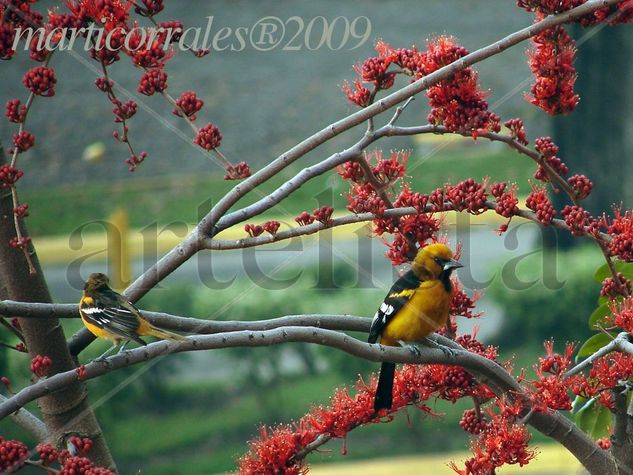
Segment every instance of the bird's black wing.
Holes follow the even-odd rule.
[[[138,316],[138,311],[130,304],[119,301],[118,296],[112,292],[113,295],[105,295],[100,299],[94,299],[94,304],[89,305],[82,302],[80,308],[82,315],[88,322],[113,334],[123,339],[132,340],[144,345],[146,344],[139,337],[137,333],[140,323]]]
[[[400,309],[404,307],[420,284],[421,280],[410,270],[396,281],[381,304],[372,321],[368,339],[368,343],[376,343],[382,331],[390,320]]]

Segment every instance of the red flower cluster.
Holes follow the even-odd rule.
[[[36,450],[38,454],[41,463],[45,466],[49,466],[58,459],[59,454],[56,448],[52,445],[48,443],[41,443],[36,446]]]
[[[13,213],[17,218],[22,219],[29,216],[29,210],[28,212],[29,205],[26,203],[22,203],[24,204],[19,205],[13,209]]]
[[[487,191],[486,193],[487,181],[485,180],[481,184],[476,182],[472,177],[454,186],[446,185],[446,198],[453,206],[456,211],[462,211],[466,210],[470,213],[474,215],[480,214],[486,210]]]
[[[480,414],[479,415],[475,409],[471,409],[464,411],[459,423],[463,430],[471,434],[479,434],[487,428],[488,424],[487,420]]]
[[[578,375],[573,382],[571,386],[572,392],[577,395],[588,398],[596,398],[599,403],[612,410],[614,402],[612,397],[611,390],[617,386],[623,380],[627,380],[633,376],[633,356],[618,352],[613,352],[595,361],[589,372],[589,376],[582,375]]]
[[[46,97],[54,96],[55,92],[54,87],[57,81],[56,81],[54,69],[43,66],[39,66],[31,69],[25,74],[22,81],[25,87],[30,90],[33,94]]]
[[[217,148],[221,145],[222,135],[217,127],[211,123],[209,123],[203,127],[199,129],[198,133],[193,142],[198,145],[202,148],[208,151]]]
[[[190,120],[195,121],[196,119],[196,113],[201,110],[204,104],[202,100],[198,98],[197,94],[193,91],[184,91],[176,101],[177,108],[173,109],[173,114],[182,118],[183,112]]]
[[[573,92],[576,79],[576,72],[573,65],[576,50],[575,43],[569,36],[563,26],[558,26],[532,37],[535,48],[529,55],[529,65],[535,77],[535,81],[527,98],[529,102],[541,108],[549,114],[554,115],[571,112],[579,102],[579,96]]]
[[[137,104],[133,100],[129,100],[124,104],[119,100],[113,97],[112,102],[115,106],[112,110],[115,117],[114,120],[115,123],[123,123],[127,120],[131,118],[136,114],[137,110]],[[117,138],[118,134],[114,137]]]
[[[507,120],[504,124],[511,132],[511,134],[514,140],[523,145],[528,145],[529,142],[527,138],[525,129],[524,124],[522,120],[518,118]]]
[[[91,450],[94,444],[90,438],[82,438],[77,436],[73,436],[69,438],[68,443],[73,445],[76,453],[83,455],[87,455]]]
[[[585,227],[589,224],[590,218],[590,213],[579,206],[573,206],[567,205],[562,209],[562,214],[571,234],[575,236],[581,236],[585,234]]]
[[[48,356],[36,355],[31,362],[30,369],[33,374],[39,377],[43,377],[48,374],[52,366],[52,359]]]
[[[587,0],[518,0],[517,5],[522,8],[530,12],[538,13],[545,15],[558,14],[576,7],[584,3]]]
[[[12,48],[14,43],[15,35],[15,28],[10,24],[2,22],[0,25],[0,60],[10,60],[15,53],[15,50]]]
[[[361,107],[365,107],[370,104],[371,95],[371,91],[363,86],[361,81],[357,79],[354,82],[354,88],[352,88],[347,80],[342,87],[343,92],[345,93],[349,101]]]
[[[272,220],[273,221],[268,221],[263,224],[262,226],[264,231],[274,236],[276,235],[278,230],[279,230],[280,224],[278,221]]]
[[[304,211],[299,216],[295,217],[295,221],[300,225],[305,226],[313,223],[314,221],[314,217],[310,214],[309,213]]]
[[[453,295],[450,310],[450,314],[454,316],[459,316],[467,318],[477,318],[481,316],[483,312],[473,312],[476,304],[481,295],[479,292],[475,291],[471,298],[464,290],[460,282],[456,278],[453,281]]]
[[[488,103],[484,100],[485,94],[478,85],[478,76],[474,69],[469,67],[457,72],[449,79],[441,81],[426,92],[432,110],[428,117],[429,122],[438,125],[443,125],[450,131],[471,131],[475,138],[480,131],[500,132],[500,118],[488,110]],[[457,44],[454,38],[441,36],[427,43],[427,52],[423,54],[423,62],[422,75],[428,74],[449,64],[468,54],[467,50]]]
[[[592,190],[593,185],[590,179],[584,175],[577,174],[572,176],[568,179],[568,182],[575,194],[576,199],[580,200],[584,199],[589,196]]]
[[[407,161],[412,151],[401,150],[397,151],[391,151],[389,159],[383,159],[381,150],[374,150],[367,160],[371,163],[371,156],[376,160],[376,165],[372,166],[372,170],[377,179],[384,184],[388,184],[399,178],[405,177],[406,165]]]
[[[31,133],[27,131],[23,130],[23,131],[18,132],[13,135],[12,142],[16,150],[20,153],[24,152],[31,148],[35,143],[35,136]]]
[[[23,467],[25,462],[29,456],[29,452],[27,446],[21,442],[14,440],[6,440],[0,437],[0,472],[5,473],[11,473],[16,471]]]
[[[248,234],[251,237],[256,237],[260,235],[264,232],[264,230],[263,226],[259,225],[250,224],[246,224],[244,228],[244,229]]]
[[[129,171],[132,172],[136,171],[136,170],[140,164],[144,161],[147,156],[147,152],[142,152],[138,155],[134,153],[131,154],[129,158],[125,160],[125,163],[129,165]]]
[[[21,104],[21,101],[18,99],[7,100],[5,114],[9,121],[15,123],[20,123],[24,122],[26,115],[26,106]]]
[[[367,212],[372,213],[378,216],[381,216],[387,208],[383,200],[376,192],[372,185],[368,183],[362,184],[353,184],[351,190],[346,195],[348,202],[347,209],[356,214]]]
[[[614,211],[614,217],[607,226],[607,230],[613,239],[609,244],[610,253],[627,262],[633,261],[633,214],[630,210],[623,213],[617,207]]]
[[[138,92],[147,96],[150,96],[157,92],[162,92],[167,89],[167,83],[168,75],[160,68],[152,68],[145,72],[140,79],[138,89],[137,87]]]
[[[374,376],[368,386],[361,378],[356,385],[356,394],[352,395],[346,388],[337,389],[332,397],[328,406],[316,406],[297,422],[290,425],[283,425],[270,429],[262,428],[260,437],[249,442],[249,452],[238,461],[238,473],[243,474],[277,473],[300,474],[308,472],[303,460],[295,460],[294,456],[321,435],[336,438],[345,438],[349,431],[361,425],[377,421],[373,403],[377,380]],[[395,373],[393,406],[387,415],[413,404],[425,412],[430,412],[429,408],[423,404],[431,394],[422,384],[421,369],[419,365],[404,365],[402,369]]]
[[[235,165],[226,165],[226,173],[224,176],[224,180],[239,180],[247,178],[251,176],[251,172],[250,167],[246,162],[240,162]]]
[[[315,220],[320,222],[326,225],[331,221],[331,217],[334,211],[333,207],[324,206],[314,210],[312,214]]]
[[[525,426],[516,423],[517,416],[521,410],[520,406],[509,406],[498,399],[499,413],[495,413],[491,407],[489,411],[490,421],[481,432],[478,438],[471,446],[473,457],[465,461],[465,467],[461,470],[454,462],[449,465],[459,475],[475,475],[494,474],[496,469],[506,464],[518,464],[522,466],[527,464],[535,457],[536,452],[527,448],[530,438],[529,432]]]
[[[11,166],[10,164],[5,164],[0,167],[0,183],[3,188],[8,188],[14,185],[23,175],[23,171]]]
[[[603,280],[600,294],[609,298],[607,299],[613,300],[620,296],[630,296],[632,293],[632,284],[630,280],[624,277],[621,272],[617,272],[617,279],[620,285],[617,284],[613,277],[609,277]]]
[[[615,327],[620,328],[629,333],[633,332],[633,297],[627,296],[620,304],[612,303],[611,302],[610,307],[612,314],[609,318],[609,320],[613,325],[612,329]],[[628,284],[628,289],[630,293],[631,282],[627,280]]]
[[[539,188],[533,187],[533,192],[530,193],[526,199],[526,206],[536,213],[536,217],[543,225],[547,226],[555,216],[556,212],[547,194],[547,191],[543,188]]]

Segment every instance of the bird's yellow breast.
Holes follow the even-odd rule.
[[[380,341],[382,345],[397,346],[399,341],[415,342],[421,340],[447,323],[451,300],[451,293],[447,292],[443,284],[437,280],[422,282],[402,309],[400,309],[383,330]]]

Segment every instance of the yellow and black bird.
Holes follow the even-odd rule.
[[[92,273],[85,283],[83,294],[79,304],[80,316],[87,329],[97,337],[110,340],[115,344],[97,359],[102,359],[124,341],[121,352],[131,340],[143,345],[147,345],[140,336],[153,336],[160,339],[177,340],[184,340],[184,336],[157,328],[145,319],[137,308],[123,296],[109,287],[109,279],[104,273]]]
[[[423,247],[417,254],[409,270],[395,282],[373,318],[368,339],[369,343],[379,342],[387,346],[398,346],[410,342],[421,342],[427,336],[447,323],[452,296],[452,287],[450,278],[452,271],[463,266],[453,258],[453,254],[449,247],[439,242]],[[391,409],[395,364],[390,362],[382,362],[374,403],[375,411]]]

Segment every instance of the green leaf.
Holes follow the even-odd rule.
[[[591,399],[575,415],[575,420],[577,424],[582,430],[596,439],[604,437],[609,434],[609,426],[612,422],[611,412],[605,406],[595,403],[595,399]]]
[[[617,272],[621,272],[623,276],[629,279],[629,280],[633,279],[633,263],[630,263],[618,261],[613,263],[614,266]],[[597,269],[594,275],[594,279],[600,283],[606,278],[611,276],[610,270],[607,264],[605,263]]]
[[[587,403],[592,401],[592,400],[582,396],[577,395],[573,401],[572,402],[572,409],[571,413],[574,414],[582,410]]]
[[[585,358],[591,355],[604,346],[612,341],[616,336],[603,333],[599,333],[594,335],[584,342],[580,348],[576,356],[577,361],[581,359]]]
[[[600,329],[595,325],[600,324],[603,328],[607,322],[604,317],[611,314],[611,312],[608,303],[605,302],[595,309],[590,316],[588,322],[590,330],[595,331]]]

